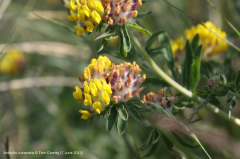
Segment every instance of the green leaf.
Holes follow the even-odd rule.
[[[195,90],[196,87],[199,81],[200,75],[201,60],[202,46],[203,45],[199,46],[198,46],[195,51],[194,54],[193,59],[193,63],[191,67],[191,90]]]
[[[188,40],[187,40],[185,49],[186,53],[184,64],[182,78],[182,82],[184,87],[188,89],[190,89],[191,83],[191,66],[193,62],[193,52],[190,44]]]
[[[131,47],[130,37],[129,37],[127,29],[125,25],[123,25],[121,29],[122,39],[125,51],[128,52],[130,51]]]
[[[133,22],[127,22],[126,25],[135,29],[149,36],[153,35],[148,31],[148,30],[141,27],[135,23]]]
[[[203,78],[205,78],[207,81],[209,79],[204,73]]]
[[[163,47],[161,51],[163,54],[167,63],[168,68],[169,68],[173,77],[174,77],[174,59],[172,50],[171,45],[170,39],[168,34],[167,32],[163,32],[158,36],[161,46],[166,46],[164,47]]]
[[[199,145],[193,145],[188,142],[187,141],[187,140],[179,136],[175,133],[173,133],[174,137],[183,145],[189,148],[199,148]]]
[[[148,157],[152,155],[156,150],[158,145],[158,143],[154,144],[153,143],[143,156],[141,156],[141,158]]]
[[[127,121],[124,121],[120,115],[118,117],[117,129],[118,127],[118,133],[121,135],[125,132],[127,124]]]
[[[193,39],[191,44],[193,52],[194,51],[195,52],[198,46],[199,42],[199,34],[196,34]]]
[[[148,54],[152,57],[153,57],[159,54],[163,54],[162,49],[163,49],[167,46],[162,46],[158,47],[151,49],[148,50]]]
[[[199,116],[201,117],[194,118],[194,119],[190,121],[190,123],[194,123],[203,119],[203,117]]]
[[[151,11],[147,11],[149,12],[139,13],[138,13],[137,17],[132,18],[135,20],[140,19],[151,14],[153,12]]]
[[[227,103],[231,102],[231,101],[233,97],[232,97],[228,99],[227,102]]]
[[[97,52],[98,52],[102,51],[105,47],[107,43],[108,42],[104,39],[103,39],[100,47]]]
[[[105,32],[104,34],[103,32],[103,34],[99,36],[95,39],[93,40],[95,41],[107,38],[113,35],[116,35],[115,32],[114,28],[110,27],[108,27]]]
[[[161,137],[161,138],[165,145],[168,149],[169,150],[171,151],[174,145],[173,144],[169,139],[162,134]]]
[[[163,80],[159,78],[146,78],[145,83],[144,81],[141,85],[143,88],[143,86],[147,86],[162,87],[169,87],[170,85],[166,82]]]
[[[121,29],[117,26],[115,26],[114,30],[114,34],[110,36],[105,38],[105,40],[109,41],[110,40],[117,38],[118,38],[119,34],[119,29]]]
[[[149,37],[150,38],[146,41],[145,46],[145,50],[149,51],[148,50],[149,48],[152,44],[158,37],[159,35],[165,32],[164,30],[160,30],[156,32],[151,35],[153,36]]]
[[[216,106],[220,106],[221,104],[217,97],[213,96],[209,103],[210,103]],[[194,93],[202,98],[207,98],[208,95],[207,94],[206,95],[204,91],[196,90],[195,89]]]
[[[108,132],[110,132],[113,126],[116,121],[118,113],[115,107],[112,107],[111,112],[110,110],[110,114],[107,121],[107,126],[106,124],[107,128],[106,126]]]
[[[147,140],[146,142],[141,145],[138,149],[138,151],[143,151],[146,147],[147,149],[148,144]]]
[[[128,119],[128,115],[127,111],[124,107],[124,105],[120,104],[118,104],[115,106],[118,112],[120,117],[125,121],[129,120]]]
[[[124,39],[120,38],[120,50],[119,48],[121,57],[125,58],[126,56],[127,58],[127,52],[126,52],[124,47],[123,40]],[[121,37],[122,37],[122,36],[121,35]]]
[[[134,106],[138,108],[149,110],[150,108],[144,105],[140,100],[136,98],[131,98],[133,99],[128,100],[127,104],[128,102],[129,104]]]
[[[235,85],[236,91],[239,91],[240,87],[240,70],[238,70],[235,80]]]
[[[232,98],[230,104],[230,105],[227,111],[229,116],[229,120],[231,116],[231,110],[235,107],[236,103],[235,98],[237,97],[235,96],[233,97]]]
[[[128,111],[132,116],[134,119],[140,122],[143,122],[142,118],[138,113],[133,107],[134,106],[128,105],[127,107]]]
[[[173,115],[169,112],[159,105],[156,104],[152,102],[147,102],[161,112],[165,114],[171,118],[173,118]]]
[[[191,108],[195,105],[194,104],[193,102],[182,102],[181,105],[185,106],[183,107]]]
[[[155,129],[154,132],[153,137],[152,144],[157,144],[159,141],[161,136],[157,129]]]
[[[159,139],[160,139],[160,135],[158,131],[156,131],[158,130],[154,128],[151,132],[149,137],[147,143],[144,148],[145,150],[148,146],[149,147],[146,151],[144,155],[142,156],[141,157],[141,158],[150,156],[154,153],[157,148]]]
[[[141,146],[140,147],[138,150],[138,151],[142,151],[147,148],[147,147],[151,145],[151,143],[154,131],[155,131],[155,128],[153,128],[152,131],[151,131],[147,141]]]

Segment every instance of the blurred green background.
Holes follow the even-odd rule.
[[[17,74],[6,74],[0,73],[0,158],[5,158],[4,152],[7,135],[9,139],[9,151],[23,151],[27,152],[36,151],[82,151],[83,155],[20,155],[10,155],[12,159],[42,158],[47,159],[83,158],[88,159],[115,159],[138,158],[137,149],[148,137],[152,127],[138,123],[131,118],[125,135],[119,136],[115,126],[110,134],[106,129],[106,122],[101,118],[99,122],[95,119],[89,123],[81,119],[81,115],[78,111],[82,106],[72,97],[73,86],[77,85],[81,86],[77,79],[78,76],[83,74],[83,70],[89,63],[91,59],[98,56],[97,50],[101,43],[93,41],[97,33],[86,36],[77,37],[55,24],[39,19],[32,12],[42,16],[57,20],[72,28],[76,24],[67,20],[68,12],[61,0],[0,0],[0,48],[2,57],[11,48],[16,48],[22,51],[25,57],[25,68]],[[190,129],[195,132],[206,149],[212,157],[217,159],[228,158],[240,158],[240,129],[226,121],[221,119],[204,109],[200,113],[205,117],[202,121],[189,125]],[[167,31],[171,38],[175,39],[182,35],[185,29],[197,24],[182,13],[173,8],[161,0],[150,0],[140,8],[138,12],[152,10],[152,14],[138,22],[142,26],[152,32],[162,29]],[[207,2],[202,0],[171,0],[170,2],[201,22],[210,21],[227,32],[229,40],[238,47],[240,43],[239,38],[229,26]],[[211,0],[234,26],[240,30],[240,0]],[[214,65],[215,70],[224,69],[230,79],[233,80],[236,70],[240,68],[239,61],[239,53],[230,48],[224,57],[226,63]],[[114,50],[118,52],[118,41],[111,41],[101,54],[109,57],[113,63],[118,64],[124,60],[115,57]],[[157,150],[150,159],[161,158],[167,159],[175,158],[174,154],[170,153],[161,141]],[[156,76],[149,68],[145,68],[141,55],[134,57],[130,54],[126,62],[136,60],[148,77]],[[142,42],[147,41],[147,36],[136,31],[137,38]],[[160,89],[155,86],[148,86],[142,94],[152,91],[156,92]],[[239,102],[231,113],[236,117],[240,117]],[[207,158],[199,147],[193,150],[200,158]],[[186,108],[177,118],[184,119],[191,110]],[[226,102],[227,97],[222,97],[221,109],[226,110],[228,106]],[[161,55],[156,58],[158,64],[162,62]]]

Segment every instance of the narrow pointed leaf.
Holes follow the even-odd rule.
[[[123,27],[121,29],[122,39],[125,51],[128,52],[130,51],[131,47],[130,36],[129,38],[128,32],[125,25],[123,25]]]
[[[196,48],[197,49],[199,42],[199,34],[196,34],[193,39],[191,44],[193,52],[195,52]]]
[[[188,89],[190,89],[191,83],[191,66],[193,62],[193,52],[190,44],[188,40],[187,39],[186,46],[186,50],[185,48],[186,53],[184,65],[183,69],[182,80],[183,86]]]
[[[134,106],[128,105],[128,108],[127,106],[128,111],[132,116],[134,119],[140,122],[143,122],[142,118],[138,113],[133,107]]]
[[[128,114],[126,110],[123,105],[118,104],[117,106],[116,104],[116,108],[119,114],[119,115],[122,119],[126,121],[127,119],[128,121]]]
[[[118,117],[117,129],[118,127],[118,133],[121,135],[125,132],[127,124],[127,121],[124,121],[120,115]]]
[[[127,22],[126,25],[135,29],[149,36],[153,35],[148,31],[148,30],[141,27],[135,23],[133,22]]]
[[[235,98],[237,97],[235,96],[233,97],[232,98],[230,104],[230,105],[227,111],[228,111],[229,119],[231,116],[231,110],[235,107],[236,103]]]
[[[112,27],[111,29],[107,31],[101,35],[99,36],[95,39],[93,40],[96,41],[107,38],[113,35],[115,35],[114,29]]]
[[[173,133],[174,136],[180,143],[186,147],[191,148],[198,148],[201,146],[197,145],[192,145],[191,143],[187,142],[187,140],[179,136],[175,133]]]
[[[191,90],[195,90],[196,87],[199,81],[200,75],[201,60],[202,46],[201,44],[201,46],[197,47],[195,51],[194,52],[193,59],[193,63],[191,67]]]
[[[167,32],[162,32],[164,33],[159,34],[158,38],[161,45],[161,46],[165,46],[161,49],[161,51],[163,54],[167,63],[167,65],[173,77],[174,77],[174,62],[175,62],[174,60],[171,44],[169,36]]]
[[[100,47],[97,52],[98,52],[102,51],[105,47],[107,43],[108,42],[104,39],[103,39]]]
[[[115,107],[112,107],[111,112],[110,110],[110,114],[107,121],[107,131],[110,132],[113,126],[116,121],[118,114],[118,113]]]
[[[152,34],[152,36],[150,37],[149,38],[146,42],[145,44],[145,48],[148,52],[148,50],[153,43],[158,37],[158,36],[164,32],[166,31],[160,30]]]
[[[235,85],[236,91],[239,91],[240,87],[240,70],[238,70],[235,80]]]

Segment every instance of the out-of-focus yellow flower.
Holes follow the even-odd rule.
[[[184,34],[186,39],[187,39],[191,42],[196,34],[199,34],[200,39],[199,40],[199,45],[202,45],[203,47],[202,59],[203,61],[207,61],[212,60],[215,56],[225,52],[227,50],[228,46],[228,45],[226,42],[216,35],[203,26],[199,24],[196,27],[194,26],[189,29],[186,29]],[[172,49],[175,53],[176,56],[176,52],[182,52],[183,49],[184,51],[184,47],[182,47],[184,43],[182,38],[172,41]],[[209,21],[203,24],[210,29],[215,32],[219,35],[224,38],[227,38],[227,34],[220,29],[215,26],[210,22]]]
[[[81,27],[74,27],[77,29],[77,33],[75,33],[79,36],[85,32],[85,31],[92,32],[96,25],[100,23],[104,14],[104,9],[101,1],[99,0],[72,0],[66,5],[68,6],[70,10],[70,14],[67,18],[71,21],[78,21],[83,22],[82,24],[85,26]]]
[[[175,40],[171,40],[172,51],[173,51],[175,63],[174,64],[176,69],[178,67],[176,66],[182,65],[184,61],[185,56],[183,55],[184,45],[185,45],[184,38],[182,37],[179,38],[174,41]]]
[[[185,38],[181,37],[177,39],[174,41],[175,40],[171,40],[172,49],[174,53],[175,55],[177,51],[185,49],[184,48],[184,44],[185,46],[184,39]]]
[[[24,54],[19,50],[17,49],[11,49],[13,50],[9,50],[9,51],[5,56],[5,58],[4,56],[1,62],[0,60],[0,71],[5,74],[11,74],[9,75],[17,74],[21,72],[24,66],[26,61],[25,58]]]

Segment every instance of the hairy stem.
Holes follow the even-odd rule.
[[[171,86],[190,99],[198,103],[200,103],[204,100],[203,99],[193,94],[193,93],[182,86],[169,77],[169,76],[160,69],[148,54],[143,48],[139,41],[138,40],[133,33],[129,31],[129,34],[134,45],[137,47],[139,51],[151,67],[156,73],[158,75]],[[214,113],[220,117],[231,122],[232,123],[240,127],[240,119],[236,118],[232,116],[229,118],[227,113],[226,113],[218,108],[211,104],[207,104],[206,107],[207,108]]]

